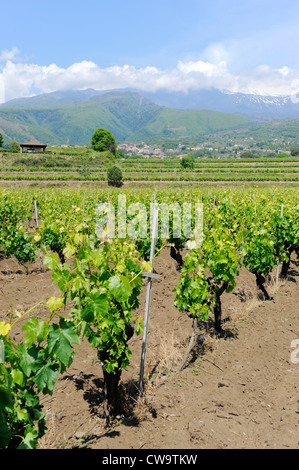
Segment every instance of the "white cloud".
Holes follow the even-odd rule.
[[[226,62],[222,61],[218,64],[214,64],[209,62],[205,62],[200,60],[192,63],[192,61],[184,63],[179,61],[177,66],[178,70],[184,74],[188,74],[194,72],[200,73],[208,77],[222,76],[227,74]]]
[[[267,65],[261,65],[252,70],[237,74],[231,72],[222,52],[220,45],[214,47],[211,56],[211,60],[203,60],[183,62],[179,61],[176,67],[170,70],[165,70],[150,66],[138,68],[132,65],[114,66],[103,68],[90,61],[83,61],[64,68],[51,64],[47,66],[23,63],[14,59],[19,52],[16,47],[9,51],[3,51],[0,56],[4,62],[0,71],[0,103],[17,97],[30,96],[38,91],[43,92],[50,92],[60,90],[93,88],[100,90],[106,90],[116,88],[134,88],[142,90],[153,91],[161,89],[173,91],[186,91],[212,87],[233,92],[239,92],[272,95],[282,95],[295,97],[299,90],[299,73],[285,65],[277,69]]]
[[[20,51],[19,50],[15,45],[10,51],[5,50],[1,52],[0,57],[0,62],[4,62],[8,60],[13,60],[18,55]]]
[[[6,102],[5,101],[5,86],[3,77],[0,76],[0,103]]]
[[[284,76],[287,76],[292,72],[290,68],[286,66],[283,67],[277,70]]]
[[[214,63],[219,63],[224,62],[225,64],[230,63],[230,62],[232,58],[232,52],[231,47],[229,47],[229,45],[222,44],[224,43],[216,42],[218,43],[211,43],[203,52],[203,59],[206,61]]]

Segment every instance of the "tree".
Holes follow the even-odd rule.
[[[4,142],[3,136],[0,132],[0,147],[2,147]]]
[[[291,151],[291,155],[294,156],[298,156],[299,154],[299,148],[293,148]]]
[[[122,184],[122,179],[123,177],[122,172],[120,168],[116,166],[111,166],[107,171],[107,176],[108,184],[114,186],[121,186]]]
[[[18,142],[14,141],[10,141],[9,144],[10,147],[13,151],[18,152],[20,151],[20,144]]]
[[[255,156],[251,151],[247,150],[243,152],[240,156],[242,158],[254,158]]]
[[[94,150],[103,152],[104,151],[109,151],[114,155],[115,155],[117,146],[115,139],[113,135],[109,130],[101,128],[98,128],[94,133],[91,140],[91,144]]]
[[[187,169],[193,169],[194,167],[194,157],[191,155],[187,155],[181,159],[181,164],[182,168]]]

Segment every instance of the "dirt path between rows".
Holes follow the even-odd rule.
[[[237,287],[232,293],[223,295],[224,338],[215,336],[213,328],[204,323],[202,331],[205,340],[182,371],[176,374],[175,371],[186,350],[192,330],[192,320],[173,306],[174,294],[172,290],[178,282],[179,274],[168,250],[164,250],[156,260],[155,269],[164,276],[162,281],[153,281],[145,373],[147,379],[144,396],[136,401],[131,414],[121,416],[107,429],[103,415],[103,388],[102,373],[94,350],[85,342],[79,347],[73,364],[57,382],[52,396],[41,397],[47,416],[48,433],[40,440],[39,447],[43,449],[67,448],[118,449],[295,449],[299,449],[299,356],[291,342],[299,338],[299,262],[293,258],[288,280],[276,286],[274,282],[269,287],[275,299],[264,303],[258,299],[254,277],[243,268],[237,280]],[[51,284],[51,272],[40,273],[38,260],[27,276],[15,260],[1,260],[0,265],[0,318],[6,318],[11,309],[23,310],[58,293],[56,286]],[[136,397],[135,388],[139,375],[142,337],[134,336],[129,342],[132,352],[132,362],[121,377],[126,392]],[[146,280],[137,315],[144,315]]]

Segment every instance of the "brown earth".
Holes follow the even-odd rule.
[[[275,299],[267,302],[259,300],[253,275],[242,268],[234,292],[223,295],[223,336],[214,335],[213,324],[202,324],[203,343],[190,357],[184,370],[175,372],[187,348],[192,331],[192,320],[173,306],[174,294],[172,290],[177,285],[179,274],[168,250],[164,250],[155,261],[155,270],[163,275],[163,280],[153,280],[145,370],[146,383],[143,396],[138,399],[136,392],[139,376],[142,336],[132,338],[129,343],[132,351],[132,362],[121,378],[123,387],[134,405],[129,415],[120,416],[107,428],[103,414],[103,384],[101,367],[97,362],[96,352],[84,341],[77,349],[75,360],[69,369],[58,379],[52,396],[42,396],[41,400],[47,415],[48,433],[39,441],[39,449],[89,448],[94,449],[276,449],[299,449],[299,362],[292,360],[292,341],[299,338],[299,262],[293,258],[288,280],[284,282],[270,282],[268,287]],[[24,311],[41,301],[58,294],[58,289],[51,281],[51,272],[41,272],[39,260],[29,267],[29,274],[13,259],[0,261],[0,320],[6,319],[12,310]],[[145,279],[138,315],[144,316],[146,283]],[[15,339],[21,339],[22,332],[14,331]],[[44,307],[39,307],[40,317],[46,314]]]

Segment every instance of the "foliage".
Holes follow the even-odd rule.
[[[70,312],[70,316],[77,333],[82,337],[86,337],[92,346],[97,348],[99,357],[102,364],[108,392],[108,403],[114,409],[117,405],[116,397],[109,395],[109,380],[116,380],[114,389],[117,393],[117,385],[122,369],[126,368],[130,362],[131,352],[127,344],[133,325],[132,313],[139,305],[139,296],[142,285],[142,272],[141,265],[138,261],[138,253],[134,251],[134,245],[119,239],[99,243],[98,239],[91,235],[85,235],[83,225],[78,225],[72,237],[70,237],[64,251],[66,258],[73,257],[73,269],[69,263],[59,264],[57,255],[53,254],[46,257],[45,262],[53,272],[53,282],[57,282],[62,294],[64,304],[69,298],[74,305]],[[141,327],[138,319],[136,319],[136,333],[140,332]]]
[[[10,141],[9,144],[10,147],[13,151],[18,152],[20,151],[20,144],[18,142],[14,141]]]
[[[288,205],[286,207],[282,204],[280,209],[273,213],[271,222],[275,231],[275,244],[276,256],[279,261],[282,262],[282,268],[279,276],[284,279],[287,278],[291,256],[294,251],[298,251],[299,243],[299,210],[298,203],[292,206]]]
[[[221,332],[221,308],[220,297],[225,291],[230,292],[234,288],[236,283],[235,279],[238,274],[238,269],[241,265],[239,246],[232,230],[228,230],[222,222],[220,214],[214,211],[214,217],[216,217],[216,222],[210,227],[206,226],[204,232],[204,237],[202,247],[191,250],[185,257],[178,286],[174,290],[176,294],[174,305],[181,311],[185,311],[193,317],[197,317],[200,320],[206,320],[211,312],[215,317],[215,330]]]
[[[181,167],[184,169],[192,169],[194,168],[195,160],[193,156],[192,155],[188,155],[184,157],[182,157],[181,162]]]
[[[4,140],[3,136],[0,132],[0,148],[3,146]]]
[[[240,156],[242,158],[254,158],[255,156],[255,154],[251,151],[247,150],[243,152]]]
[[[108,182],[110,185],[119,186],[122,184],[123,175],[121,169],[117,166],[112,166],[108,168],[107,173],[107,178]]]
[[[106,129],[105,129],[100,128],[96,129],[92,136],[91,143],[92,146],[94,150],[104,152],[104,151],[108,151],[115,155],[117,146],[116,143],[115,139],[113,135],[110,131]]]
[[[17,258],[19,262],[24,263],[28,261],[34,261],[36,258],[35,248],[32,242],[33,238],[28,232],[24,231],[24,221],[31,218],[30,212],[23,207],[21,207],[13,203],[10,199],[8,193],[3,193],[2,199],[0,196],[0,246],[5,257],[9,258],[13,255]]]
[[[36,448],[37,442],[46,432],[46,416],[40,401],[40,393],[52,395],[55,383],[59,375],[69,367],[74,357],[74,350],[72,344],[79,344],[79,339],[69,321],[59,316],[58,323],[52,322],[56,308],[62,304],[56,299],[49,299],[48,306],[51,312],[48,321],[41,320],[37,317],[32,317],[26,321],[22,328],[25,333],[24,341],[17,343],[9,337],[8,333],[13,330],[16,323],[31,311],[22,314],[16,313],[11,316],[9,323],[0,322],[0,334],[5,354],[4,363],[0,363],[0,448]]]
[[[43,222],[40,229],[35,237],[36,247],[45,247],[49,250],[58,254],[61,262],[64,263],[65,259],[64,257],[63,250],[65,248],[66,240],[66,233],[64,229],[57,221],[48,224]]]
[[[295,149],[294,147],[291,151],[291,155],[294,156],[298,156],[299,154],[299,149],[297,146]]]
[[[284,152],[279,153],[277,154],[277,158],[288,158],[288,154]]]

